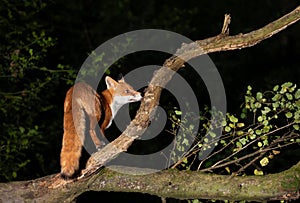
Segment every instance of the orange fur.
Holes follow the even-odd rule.
[[[142,98],[139,92],[136,91],[122,79],[117,82],[108,76],[104,79],[106,80],[107,89],[100,94],[97,93],[92,87],[85,83],[78,83],[69,89],[66,95],[64,106],[64,130],[60,160],[62,177],[71,178],[79,171],[79,161],[81,156],[83,143],[84,143],[86,130],[88,130],[92,140],[98,150],[103,146],[103,145],[97,136],[95,130],[95,128],[102,116],[102,123],[100,123],[100,132],[104,137],[104,130],[110,126],[111,122],[117,111],[123,104],[138,101]],[[86,119],[89,119],[89,126],[86,126]]]

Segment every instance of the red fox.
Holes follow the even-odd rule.
[[[92,140],[98,150],[103,146],[103,144],[96,135],[95,127],[101,118],[101,123],[99,123],[101,136],[104,136],[104,130],[110,126],[114,117],[121,106],[127,103],[139,101],[142,99],[141,93],[134,90],[130,85],[125,82],[123,78],[117,82],[108,76],[105,79],[107,89],[99,94],[89,85],[85,83],[77,83],[72,87],[67,92],[64,104],[64,130],[61,154],[60,156],[61,172],[61,176],[64,178],[73,178],[79,169],[79,163],[82,151],[82,147],[85,139],[85,133],[87,129]],[[89,126],[86,126],[86,119],[89,119]]]

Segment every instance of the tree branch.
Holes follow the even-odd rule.
[[[241,34],[233,36],[226,36],[229,32],[228,26],[230,22],[230,17],[226,14],[221,34],[217,36],[203,40],[196,41],[190,44],[185,44],[179,49],[177,51],[175,55],[165,61],[162,68],[156,71],[146,91],[140,107],[135,118],[120,136],[100,151],[93,154],[88,162],[86,170],[83,171],[83,176],[90,175],[106,163],[112,160],[122,152],[125,152],[135,139],[141,137],[148,125],[150,120],[150,115],[153,115],[156,108],[159,102],[160,96],[162,89],[171,79],[173,75],[165,69],[168,68],[174,71],[178,70],[183,66],[185,62],[193,58],[205,54],[220,51],[225,51],[246,48],[254,45],[274,35],[300,19],[300,6],[295,9],[295,10],[273,22],[259,29],[246,34]]]
[[[145,193],[162,197],[166,197],[180,199],[214,199],[240,201],[238,200],[256,201],[281,200],[289,200],[299,198],[300,180],[300,162],[284,172],[262,176],[231,176],[207,174],[195,171],[189,171],[167,170],[146,175],[132,175],[136,172],[139,173],[141,169],[131,168],[127,168],[128,174],[116,172],[107,168],[102,169],[99,173],[93,176],[89,179],[82,180],[68,184],[67,186],[54,189],[48,188],[50,179],[54,176],[49,176],[38,180],[18,182],[8,184],[0,183],[0,200],[3,202],[26,202],[35,200],[37,202],[73,202],[77,197],[85,192],[92,191],[136,192],[141,193]],[[122,165],[122,170],[126,169]],[[146,171],[152,169],[142,169]]]

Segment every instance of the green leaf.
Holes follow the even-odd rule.
[[[225,120],[224,119],[221,123],[221,124],[224,128],[227,124],[227,121]]]
[[[269,141],[267,139],[263,141],[263,145],[266,146],[270,145],[269,144]]]
[[[182,115],[182,112],[180,110],[176,110],[173,112],[177,115]]]
[[[258,122],[262,122],[264,120],[263,116],[260,116],[257,118]]]
[[[30,56],[33,56],[33,49],[29,49],[29,52]]]
[[[276,95],[272,97],[272,101],[279,101],[281,99],[282,95],[280,94],[276,94]]]
[[[264,175],[263,171],[262,171],[255,169],[254,172],[254,174],[258,176],[259,175]]]
[[[295,112],[294,115],[295,122],[298,122],[300,119],[300,111],[299,110]]]
[[[226,172],[230,174],[230,168],[229,167],[225,167],[225,170],[228,171]]]
[[[15,178],[17,177],[17,172],[15,171],[12,172],[12,177]]]
[[[212,132],[214,131],[209,131],[209,135],[214,138],[215,136],[216,138],[216,133]]]
[[[240,128],[244,127],[246,125],[243,123],[237,123],[237,127]]]
[[[224,130],[226,130],[224,131],[229,133],[231,130],[231,128],[232,127],[226,126]]]
[[[242,148],[242,144],[240,142],[236,142],[236,146],[239,148]]]
[[[294,92],[297,86],[295,83],[293,86],[289,88],[289,92],[292,92],[290,93]]]
[[[286,93],[286,96],[288,100],[293,100],[293,95],[289,93]]]
[[[20,126],[19,129],[22,134],[25,132],[25,128]]]
[[[237,119],[234,115],[230,115],[229,118],[230,121],[234,123],[237,123],[238,121],[238,117]]]
[[[294,83],[288,82],[287,82],[283,84],[282,83],[280,93],[283,94],[287,92],[293,84]]]
[[[259,102],[257,102],[254,104],[256,108],[261,108],[262,104]]]
[[[261,100],[263,98],[263,94],[261,92],[257,92],[256,97],[257,100]]]
[[[288,112],[284,115],[288,118],[292,118],[293,117],[293,113],[289,112]]]
[[[256,129],[255,132],[257,135],[261,135],[262,133],[260,129]]]
[[[21,143],[23,144],[21,145],[27,146],[29,142],[29,140],[27,139],[22,139]]]
[[[261,167],[262,165],[263,167],[267,165],[268,165],[269,161],[270,160],[266,157],[264,157],[264,158],[260,160]]]
[[[239,142],[243,145],[244,145],[249,141],[245,138],[241,138],[240,140],[239,138]]]
[[[296,107],[300,108],[300,99],[298,100],[294,103]]]
[[[243,135],[244,133],[244,131],[238,131],[235,133],[239,136]]]
[[[182,144],[186,144],[184,145],[189,146],[189,140],[185,138],[184,138],[182,142]]]
[[[192,124],[189,125],[189,129],[190,131],[194,130],[194,127],[196,127]]]
[[[251,127],[249,130],[248,128],[249,138],[253,140],[254,139],[256,138],[256,134],[255,134],[253,129]]]
[[[264,126],[267,126],[269,123],[269,121],[267,120],[265,120],[262,122]]]
[[[273,91],[278,91],[279,87],[279,85],[275,85],[277,86],[274,86]]]
[[[283,89],[284,88],[288,88],[292,86],[294,84],[290,82],[287,82],[281,85]]]
[[[271,125],[265,125],[262,130],[262,133],[268,133],[270,131],[271,127]],[[268,122],[267,120],[266,122]]]
[[[295,99],[299,99],[300,97],[300,89],[297,89],[296,93],[295,91]]]
[[[299,125],[298,124],[294,124],[293,127],[295,130],[299,130]]]
[[[240,117],[242,118],[240,119],[244,119],[248,116],[247,115],[246,113],[241,113]]]
[[[272,110],[268,107],[264,107],[264,110],[261,110],[262,114],[264,114],[264,115],[270,112]]]
[[[274,109],[275,110],[280,106],[279,103],[280,102],[274,102],[276,103],[272,103],[272,106]]]
[[[258,147],[262,148],[261,147],[263,146],[262,142],[258,142],[257,146],[258,144]]]

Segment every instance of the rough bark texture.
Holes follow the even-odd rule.
[[[88,179],[82,179],[76,182],[73,182],[58,188],[48,188],[51,183],[47,182],[56,177],[50,176],[31,181],[16,182],[7,184],[0,184],[0,202],[30,202],[34,200],[37,202],[72,202],[81,194],[88,191],[104,191],[145,193],[162,197],[170,197],[178,199],[209,199],[232,200],[266,201],[269,200],[289,200],[299,198],[300,182],[300,162],[284,172],[262,176],[249,176],[241,177],[209,174],[192,171],[179,171],[172,169],[145,175],[131,175],[118,173],[106,168],[101,169],[98,173]],[[135,169],[139,174],[141,169],[129,168],[130,174],[134,174]],[[143,169],[147,171],[152,169]]]
[[[166,68],[176,71],[182,67],[186,61],[206,53],[231,50],[244,48],[252,46],[266,39],[279,32],[300,19],[300,7],[297,7],[295,10],[275,21],[258,30],[245,34],[241,34],[234,36],[228,36],[228,27],[230,19],[227,15],[221,34],[215,37],[199,41],[189,44],[185,44],[177,51],[176,55],[167,60],[164,64],[162,68],[155,73],[148,87],[140,108],[135,118],[120,137],[119,137],[100,151],[94,154],[90,159],[86,170],[83,171],[83,175],[77,180],[66,181],[61,179],[58,174],[45,177],[40,179],[20,182],[4,183],[0,184],[0,202],[71,202],[79,195],[86,191],[113,191],[136,192],[146,193],[156,195],[163,197],[171,197],[181,199],[191,199],[195,198],[206,199],[254,200],[258,201],[274,199],[291,199],[299,197],[300,173],[300,163],[285,172],[271,175],[263,176],[235,177],[205,174],[197,172],[168,170],[148,175],[140,176],[121,174],[105,169],[100,169],[103,165],[116,157],[122,152],[126,151],[135,139],[141,136],[146,128],[158,104],[162,88],[173,77]]]

